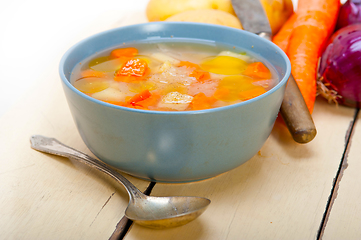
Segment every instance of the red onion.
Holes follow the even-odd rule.
[[[334,33],[326,49],[321,57],[318,71],[319,77],[318,85],[320,87],[318,92],[329,100],[333,100],[350,107],[361,107],[361,24],[354,24],[343,28]]]
[[[361,23],[361,0],[349,0],[344,4],[340,7],[340,9],[339,14],[336,26],[336,30],[346,26],[356,23]]]

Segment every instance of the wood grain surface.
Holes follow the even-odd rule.
[[[185,184],[156,184],[151,192],[153,196],[187,195],[208,197],[212,202],[208,209],[196,220],[182,227],[163,230],[151,230],[134,224],[124,239],[129,240],[150,239],[179,240],[183,239],[198,240],[267,239],[361,239],[361,208],[359,201],[361,194],[361,160],[361,136],[360,115],[355,109],[331,105],[321,99],[317,99],[313,115],[318,133],[314,141],[303,145],[295,143],[282,123],[277,122],[269,138],[258,154],[238,168],[208,180]],[[32,64],[38,75],[29,74],[26,79],[32,82],[15,102],[0,114],[0,239],[109,239],[123,215],[128,202],[128,196],[125,190],[110,178],[87,167],[68,159],[44,154],[30,149],[29,137],[38,134],[56,138],[66,144],[91,155],[79,136],[67,105],[58,75],[58,63],[65,50],[78,41],[95,33],[112,28],[146,21],[143,6],[126,11],[119,8],[86,16],[87,23],[77,31],[70,27],[72,35],[53,43],[56,49],[51,49],[52,56],[40,65]],[[127,175],[128,179],[143,191],[150,183]],[[39,54],[47,55],[50,49],[38,49]],[[145,6],[145,1],[138,1],[139,5]],[[25,81],[22,74],[18,81]],[[105,1],[110,4],[116,1]]]

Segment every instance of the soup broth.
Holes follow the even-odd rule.
[[[168,111],[177,111],[200,110],[221,107],[249,100],[264,93],[276,85],[279,80],[277,75],[271,65],[263,59],[258,58],[241,49],[209,42],[190,42],[172,39],[172,41],[159,43],[139,42],[128,43],[96,54],[84,60],[75,67],[71,75],[71,84],[80,91],[96,99],[109,103],[125,107],[147,110]]]

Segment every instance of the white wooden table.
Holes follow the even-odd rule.
[[[127,192],[110,178],[87,167],[67,159],[48,155],[30,149],[29,137],[35,133],[56,138],[68,145],[90,154],[80,137],[71,116],[63,93],[58,75],[58,63],[63,53],[71,46],[80,40],[95,33],[122,25],[145,22],[144,10],[147,0],[124,1],[104,0],[101,6],[85,1],[64,1],[55,3],[51,1],[34,0],[28,1],[7,2],[0,10],[1,29],[0,44],[1,85],[0,92],[0,239],[109,239],[123,215],[128,201]],[[151,239],[199,239],[204,240],[263,239],[361,239],[361,207],[359,203],[361,196],[361,134],[360,115],[355,108],[335,107],[318,98],[313,115],[318,132],[317,137],[309,144],[301,145],[294,142],[283,125],[276,124],[272,133],[258,155],[243,165],[229,172],[208,180],[186,184],[156,184],[151,194],[160,196],[181,195],[195,195],[209,198],[212,202],[208,209],[196,220],[182,227],[163,230],[152,230],[133,225],[124,238],[128,240]],[[129,180],[143,191],[150,183],[127,175]]]

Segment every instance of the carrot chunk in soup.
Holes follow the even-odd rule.
[[[128,47],[130,48],[119,48],[112,51],[111,50],[110,56],[111,58],[128,57],[133,57],[138,54],[138,50],[137,49],[133,47]]]
[[[271,73],[269,69],[261,62],[256,62],[248,65],[246,69],[243,73],[245,75],[256,78],[266,79],[271,78]]]
[[[145,60],[139,59],[130,59],[125,63],[117,73],[117,76],[121,75],[126,76],[135,76],[140,77],[144,75],[147,68],[147,64]]]
[[[193,70],[189,76],[194,77],[198,80],[198,81],[203,82],[206,80],[210,79],[210,74],[208,72],[200,70]]]
[[[212,103],[213,105],[217,100],[215,97],[211,96],[212,97],[208,97],[203,93],[201,92],[194,96],[193,100],[192,98],[191,106],[192,110],[199,110],[208,109],[212,107]]]

